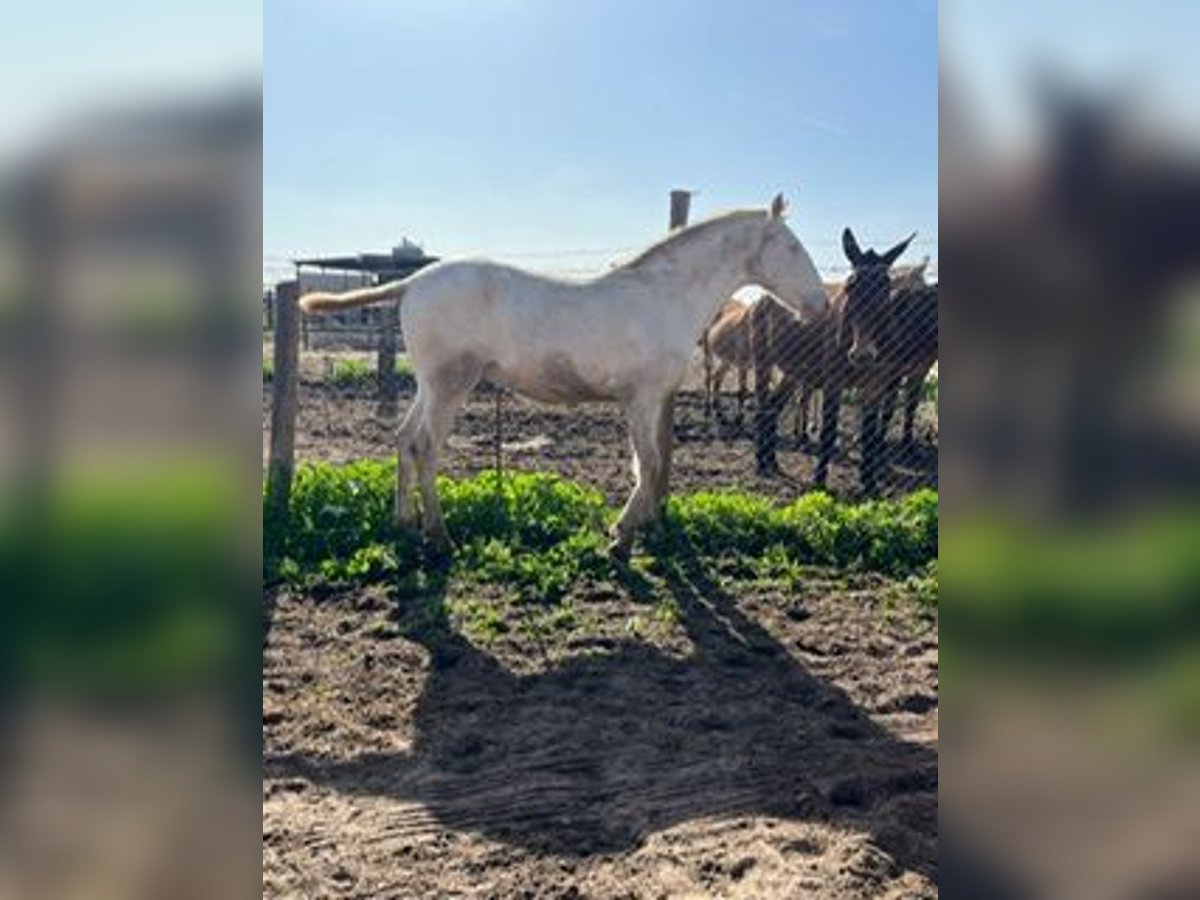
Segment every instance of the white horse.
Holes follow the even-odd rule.
[[[627,556],[637,528],[658,516],[668,493],[674,391],[680,386],[699,338],[721,302],[739,287],[757,283],[805,318],[826,312],[828,297],[810,256],[783,220],[784,200],[779,194],[768,209],[736,210],[676,231],[629,262],[593,279],[578,281],[554,279],[489,261],[454,261],[435,264],[401,281],[341,294],[309,293],[299,301],[305,312],[333,311],[395,299],[401,301],[401,323],[417,385],[416,397],[399,430],[396,520],[400,527],[413,527],[418,519],[411,491],[414,473],[422,501],[422,524],[427,538],[444,553],[452,549],[434,484],[438,460],[457,411],[483,378],[538,401],[567,404],[590,401],[618,402],[629,422],[636,484],[614,527],[612,553]]]

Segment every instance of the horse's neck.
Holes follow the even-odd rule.
[[[719,232],[709,235],[706,240],[698,240],[673,248],[675,252],[661,257],[646,265],[644,272],[647,279],[660,285],[663,301],[681,304],[679,312],[698,333],[709,324],[719,308],[736,290],[748,283],[747,264],[753,236],[749,228],[742,224],[741,232]]]

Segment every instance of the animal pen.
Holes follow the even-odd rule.
[[[268,406],[270,441],[267,450],[267,515],[284,515],[296,458],[337,462],[366,458],[395,458],[395,429],[413,391],[394,301],[330,316],[303,317],[296,305],[298,294],[312,285],[350,288],[403,278],[436,261],[436,257],[409,252],[295,259],[296,278],[278,284],[266,299],[264,333],[273,337]],[[820,386],[813,377],[813,332],[790,313],[779,316],[757,315],[771,306],[768,297],[740,308],[753,310],[733,352],[711,345],[707,331],[675,400],[673,422],[675,447],[674,490],[737,488],[789,500],[812,489],[818,448],[814,426],[819,420]],[[459,415],[445,462],[448,474],[466,476],[492,469],[549,470],[600,489],[613,502],[629,488],[626,426],[613,403],[562,407],[538,405],[484,382]],[[898,263],[893,272],[893,286],[932,293],[932,301],[900,333],[906,345],[892,349],[910,365],[884,403],[883,445],[890,447],[878,492],[894,497],[937,483],[936,365],[937,335],[936,284],[928,285],[924,265]],[[857,388],[849,383],[830,480],[834,494],[858,495],[854,458],[859,456]],[[746,392],[734,403],[714,369],[737,369]],[[686,223],[687,192],[674,192],[671,208],[671,227]]]
[[[697,896],[820,896],[821,886],[837,885],[853,896],[934,896],[937,873],[937,495],[937,455],[936,388],[922,394],[913,448],[901,450],[898,425],[878,502],[860,503],[857,385],[845,390],[841,447],[828,474],[832,497],[812,494],[816,447],[791,427],[794,319],[751,315],[744,342],[751,391],[739,419],[726,392],[710,404],[701,340],[673,402],[672,515],[627,561],[605,552],[604,527],[632,485],[627,426],[617,404],[541,405],[483,382],[458,413],[438,485],[457,552],[447,561],[391,526],[398,424],[416,393],[392,305],[350,313],[344,321],[301,320],[298,278],[273,293],[271,369],[264,360],[263,429],[270,432],[264,535],[263,725],[263,897],[317,895],[330,884],[352,884],[373,896],[525,896],[530,886],[581,885],[588,896],[661,895],[684,883]],[[763,411],[774,415],[777,472],[759,473]],[[673,224],[684,218],[685,198],[675,198]]]

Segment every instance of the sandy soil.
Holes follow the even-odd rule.
[[[266,897],[767,898],[933,897],[937,895],[938,655],[936,630],[894,586],[874,577],[819,574],[793,590],[729,578],[692,559],[661,580],[680,612],[674,621],[653,622],[638,582],[579,586],[571,598],[580,626],[550,637],[514,626],[489,643],[472,643],[456,631],[448,645],[427,646],[402,627],[410,599],[390,585],[311,594],[276,588],[264,597],[272,617],[264,651],[263,884]],[[505,465],[559,471],[622,499],[630,481],[624,431],[615,413],[601,406],[559,411],[505,400]],[[737,486],[783,497],[804,491],[809,457],[789,448],[780,458],[795,480],[758,481],[748,433],[710,440],[697,395],[684,394],[678,413],[677,487]],[[376,419],[373,399],[308,383],[301,392],[300,457],[338,460],[390,454],[393,424]],[[465,409],[448,461],[450,472],[467,473],[491,466],[492,401],[485,395]],[[936,481],[936,450],[929,450],[923,467],[894,469],[890,492]],[[854,471],[835,470],[835,488],[853,493]]]
[[[937,644],[935,631],[890,608],[881,585],[814,585],[795,596],[739,589],[735,598],[701,570],[671,586],[683,612],[680,622],[657,637],[632,637],[624,626],[638,601],[617,590],[583,599],[590,622],[586,632],[551,649],[518,633],[485,649],[463,640],[434,667],[429,649],[400,636],[392,624],[403,604],[384,587],[321,598],[280,593],[264,664],[264,895],[271,897],[936,897],[937,785]]]

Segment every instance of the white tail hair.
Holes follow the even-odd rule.
[[[342,293],[314,292],[306,294],[299,301],[300,308],[306,313],[334,312],[377,303],[402,296],[407,288],[406,280],[388,282],[383,285],[355,290]]]

